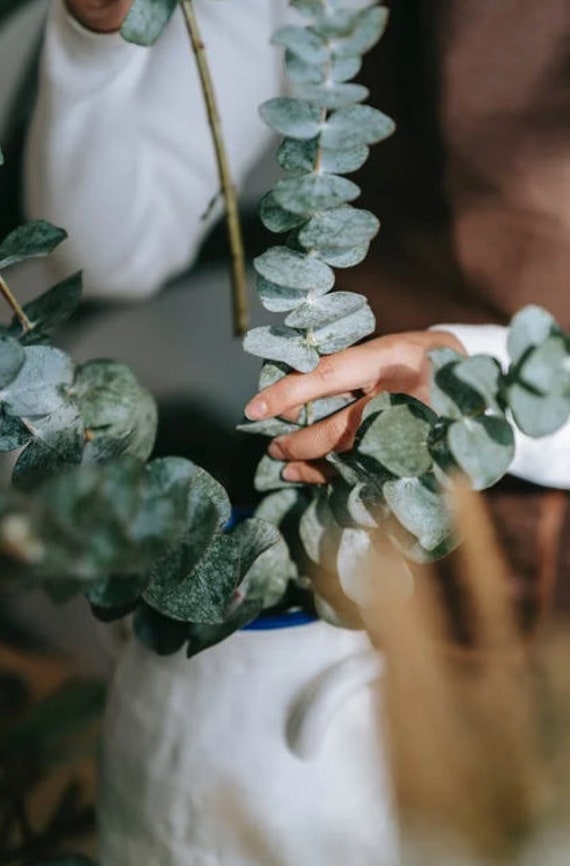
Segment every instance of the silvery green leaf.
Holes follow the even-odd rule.
[[[160,613],[176,620],[212,624],[223,622],[229,609],[239,578],[240,552],[240,541],[231,535],[216,534],[212,537],[190,569],[183,568],[179,558],[175,556],[164,558],[158,567],[153,568],[150,582],[144,593],[145,602]]]
[[[242,432],[264,435],[273,438],[277,436],[287,434],[299,430],[299,425],[294,423],[289,422],[279,418],[272,418],[259,421],[247,422],[237,425],[236,429]]]
[[[281,206],[275,198],[272,190],[261,199],[259,207],[259,214],[262,224],[271,231],[277,233],[288,231],[301,225],[306,220],[306,216],[288,211]]]
[[[570,355],[567,351],[564,338],[556,336],[552,336],[532,350],[522,364],[518,375],[523,384],[534,390],[544,394],[553,392],[570,394]]]
[[[292,487],[290,484],[287,488],[281,489],[266,496],[262,499],[255,512],[255,516],[276,526],[281,527],[285,519],[293,512],[300,508],[306,507],[305,493],[297,487]]]
[[[334,54],[332,60],[330,67],[330,76],[333,81],[341,83],[349,80],[355,77],[361,69],[362,63],[362,59],[360,55],[351,56],[347,55],[340,55]]]
[[[329,54],[329,50],[324,40],[314,30],[304,27],[286,26],[276,30],[271,39],[272,44],[284,47],[307,63],[312,64],[320,64],[327,61]]]
[[[395,124],[390,118],[371,106],[357,105],[335,111],[322,126],[320,140],[321,145],[327,149],[347,150],[358,147],[375,143],[389,137],[395,131]]]
[[[432,458],[428,448],[428,440],[432,425],[430,416],[437,417],[427,409],[420,413],[413,404],[392,406],[379,414],[372,422],[360,440],[358,446],[359,452],[370,456],[377,460],[396,476],[403,477],[417,477],[423,475],[431,469]]]
[[[327,249],[336,248],[344,250],[348,247],[368,244],[379,231],[380,224],[377,218],[369,211],[346,205],[316,214],[307,221],[298,234],[299,242],[308,249]]]
[[[133,432],[124,434],[120,437],[106,436],[99,436],[93,439],[86,440],[82,458],[82,464],[100,463],[104,463],[123,455],[131,453]]]
[[[257,468],[254,480],[255,489],[260,492],[266,492],[299,485],[293,484],[282,479],[282,472],[286,464],[283,461],[275,460],[266,454],[261,459]]]
[[[262,104],[259,110],[261,117],[268,126],[281,134],[294,139],[311,139],[317,136],[320,132],[322,120],[322,113],[320,108],[298,99],[290,97],[275,97]]]
[[[29,490],[47,478],[58,474],[64,466],[77,465],[81,462],[83,446],[83,439],[78,430],[72,428],[67,430],[63,429],[44,440],[40,439],[32,439],[19,455],[13,470],[12,482],[19,490]]]
[[[366,485],[362,483],[350,484],[341,477],[336,477],[329,486],[328,502],[337,523],[343,528],[374,528],[378,526],[382,513],[381,508],[374,507],[366,495]]]
[[[328,149],[323,147],[321,151],[321,167],[323,171],[339,174],[344,174],[356,171],[363,166],[368,158],[369,150],[367,146],[363,145],[347,149]]]
[[[353,267],[361,262],[366,258],[369,248],[369,244],[359,246],[351,247],[345,249],[337,248],[321,248],[318,252],[319,257],[333,268],[348,268]]]
[[[25,359],[25,354],[24,350],[18,341],[9,336],[0,336],[0,388],[3,388],[10,384],[23,366]]]
[[[501,407],[498,402],[501,384],[501,367],[499,362],[490,356],[482,355],[473,355],[458,362],[453,369],[453,375],[481,395],[487,408],[499,414],[502,412]]]
[[[297,290],[274,284],[257,275],[256,285],[259,297],[261,302],[266,309],[271,312],[286,312],[296,308],[299,304],[303,303],[307,296],[307,290]]]
[[[78,306],[81,299],[82,283],[81,273],[77,272],[54,286],[46,292],[24,306],[24,310],[33,327],[31,331],[23,332],[19,321],[14,317],[11,324],[11,331],[15,333],[24,345],[28,345],[45,338],[45,335],[69,319]]]
[[[85,596],[92,605],[103,608],[121,608],[133,604],[143,592],[147,582],[146,576],[138,575],[123,575],[103,578],[90,583],[85,590]]]
[[[392,405],[391,395],[386,392],[381,392],[381,393],[373,397],[366,405],[363,411],[361,419],[361,423],[370,418],[387,409]]]
[[[307,173],[313,171],[316,163],[319,151],[319,137],[306,140],[298,140],[291,138],[285,138],[282,142],[277,153],[277,161],[280,167],[288,172],[295,173]]]
[[[391,480],[384,483],[383,492],[387,502],[396,517],[404,527],[416,537],[423,548],[429,551],[433,550],[443,544],[452,533],[452,528],[449,515],[441,495],[435,492],[433,483],[425,478],[401,478],[396,480]]]
[[[274,188],[273,193],[275,199],[280,206],[292,213],[303,214],[310,214],[314,211],[337,207],[356,198],[360,193],[359,187],[351,181],[343,177],[326,173],[313,173],[296,177],[287,178],[278,182]]]
[[[127,41],[142,46],[150,46],[158,39],[165,29],[177,5],[176,0],[135,0],[121,28],[121,35]]]
[[[365,296],[350,292],[335,291],[319,297],[311,297],[305,302],[297,307],[285,320],[285,325],[292,328],[306,329],[319,328],[350,315],[368,304]]]
[[[295,578],[297,574],[296,566],[291,559],[287,545],[283,538],[279,537],[274,545],[260,554],[245,576],[238,589],[239,596],[243,596],[247,602],[259,602],[262,608],[272,607],[280,602],[284,595],[290,580]]]
[[[354,83],[323,82],[322,84],[306,83],[298,84],[295,88],[296,97],[329,110],[335,110],[353,105],[361,102],[368,98],[369,90],[362,85]]]
[[[318,156],[320,150],[320,164],[322,171],[334,174],[344,174],[356,171],[366,162],[370,150],[365,146],[361,146],[350,149],[328,149],[320,146],[318,138],[302,141],[286,138],[280,146],[277,155],[277,160],[282,169],[288,172],[298,174],[308,173],[312,171],[317,163]]]
[[[208,500],[215,508],[215,517],[214,524],[217,529],[224,527],[230,519],[231,513],[231,504],[227,493],[223,486],[211,475],[201,467],[190,464],[194,467],[190,482],[188,506],[188,514],[194,523],[203,523],[202,511],[204,502]],[[170,462],[174,459],[179,460],[183,458],[167,458]]]
[[[327,500],[326,492],[321,490],[304,511],[299,524],[299,534],[306,553],[311,561],[333,571],[336,566],[336,557],[342,531],[336,522]]]
[[[296,251],[283,246],[277,246],[271,248],[255,259],[253,263],[256,271],[262,278],[274,284],[299,291],[326,292],[333,287],[335,279],[334,274],[331,268],[314,257]]]
[[[31,439],[32,434],[20,419],[5,413],[0,408],[0,452],[5,452],[14,450],[23,446]]]
[[[4,402],[9,413],[19,416],[37,416],[54,412],[67,401],[66,390],[71,386],[74,371],[72,359],[64,352],[49,346],[32,346],[25,349],[25,361],[17,375],[8,386],[0,390],[0,402]]]
[[[278,543],[281,539],[281,535],[276,526],[264,520],[254,517],[245,520],[237,524],[230,534],[233,539],[238,541],[240,546],[240,570],[242,577],[246,575],[260,556]]]
[[[466,414],[471,415],[480,414],[485,411],[486,406],[485,397],[469,384],[455,376],[455,369],[460,362],[452,359],[445,363],[443,359],[452,357],[452,350],[442,350],[450,354],[444,355],[441,350],[428,353],[434,364],[434,371],[430,388],[430,401],[432,406],[437,413],[443,416],[459,420]],[[438,354],[434,362],[434,355]],[[463,356],[459,356],[462,361]]]
[[[278,381],[285,376],[291,371],[288,365],[278,362],[266,361],[262,366],[260,373],[258,385],[259,390],[266,388]]]
[[[378,577],[378,560],[371,541],[370,534],[367,530],[359,528],[347,528],[342,531],[338,550],[337,561],[338,574],[341,586],[346,596],[360,606],[365,607],[369,604],[374,593]]]
[[[154,446],[157,427],[157,410],[156,403],[152,395],[139,381],[131,369],[124,363],[103,359],[96,359],[82,364],[77,368],[71,392],[77,403],[89,437],[94,438],[100,435],[121,439],[127,436],[129,453],[146,461]]]
[[[375,328],[375,318],[367,304],[355,312],[326,326],[315,329],[312,333],[314,342],[318,349],[319,354],[331,354],[349,347],[366,336],[374,332]]]
[[[309,372],[318,364],[319,356],[317,351],[313,346],[308,344],[305,335],[297,330],[281,326],[263,326],[250,330],[246,335],[243,342],[244,350],[254,355],[272,360],[284,362],[299,372]]]
[[[142,602],[137,605],[133,618],[133,630],[137,638],[143,646],[160,656],[170,655],[180,650],[188,638],[190,627],[188,623],[175,621],[160,614],[152,608]]]
[[[511,321],[508,332],[507,343],[508,352],[514,364],[518,363],[529,348],[541,344],[551,333],[556,327],[556,321],[546,310],[534,305],[529,305],[518,312]]]
[[[43,220],[36,220],[19,227],[10,233],[0,244],[0,265],[1,269],[30,258],[46,256],[67,237],[67,232]]]
[[[343,408],[354,402],[354,398],[347,396],[322,398],[312,401],[311,404],[313,423],[324,418],[328,417]]]
[[[359,12],[357,9],[344,7],[337,8],[333,8],[327,4],[322,4],[320,9],[316,15],[316,20],[312,27],[326,40],[340,39],[351,34],[352,30],[357,23]]]
[[[429,564],[449,554],[458,545],[458,540],[455,534],[449,534],[440,545],[430,550],[423,547],[415,536],[405,528],[392,514],[381,526],[396,549],[402,553],[407,559],[419,564]]]
[[[319,84],[324,81],[326,74],[326,66],[307,62],[290,50],[286,50],[285,55],[285,67],[287,75],[293,82],[301,84]]]
[[[355,18],[350,34],[336,41],[333,49],[337,55],[345,55],[364,54],[380,39],[387,25],[389,13],[387,7],[374,5],[360,11]]]
[[[519,429],[527,435],[537,438],[553,433],[561,427],[567,420],[570,414],[570,397],[561,394],[541,395],[535,394],[521,384],[516,383],[509,388],[508,395],[508,402],[514,419]]]
[[[475,490],[482,490],[496,483],[507,471],[514,457],[515,449],[513,432],[511,426],[505,419],[492,416],[482,416],[478,418],[465,418],[450,424],[447,436],[450,451],[461,470],[468,476]]]

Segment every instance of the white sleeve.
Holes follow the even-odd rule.
[[[515,428],[516,454],[513,462],[509,470],[509,474],[545,486],[570,490],[570,420],[555,433],[538,439],[532,438],[523,434]],[[432,330],[445,330],[451,332],[462,342],[469,354],[487,353],[497,358],[505,369],[509,363],[507,348],[507,328],[494,325],[471,326],[467,325],[436,325]]]
[[[63,0],[54,0],[49,13],[41,62],[39,92],[27,143],[25,169],[25,200],[28,217],[48,219],[68,230],[69,238],[53,256],[58,276],[82,267],[87,296],[121,300],[142,298],[158,290],[163,280],[190,264],[207,226],[202,218],[219,189],[211,138],[196,69],[180,10],[176,12],[165,33],[151,50],[127,44],[118,34],[95,34],[79,26],[66,11]],[[196,6],[216,88],[230,162],[238,187],[267,147],[272,135],[259,118],[257,105],[278,92],[281,85],[281,54],[268,44],[272,30],[282,18],[286,0],[244,0],[225,2],[197,0]]]

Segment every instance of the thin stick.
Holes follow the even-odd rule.
[[[9,288],[2,276],[0,276],[0,292],[13,311],[16,317],[20,323],[24,332],[31,331],[33,326],[23,309]]]
[[[238,336],[243,336],[248,328],[247,289],[245,271],[245,258],[236,195],[222,134],[221,125],[213,84],[192,0],[179,0],[195,57],[205,102],[214,145],[221,188],[225,203],[227,230],[231,253],[232,295],[234,333]]]

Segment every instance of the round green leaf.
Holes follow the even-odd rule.
[[[254,267],[257,273],[265,280],[276,285],[299,291],[326,292],[333,287],[335,279],[332,269],[318,259],[282,246],[276,246],[271,248],[254,260]]]
[[[316,211],[331,208],[335,208],[358,197],[360,190],[358,186],[351,181],[343,177],[326,173],[312,173],[303,176],[288,178],[278,182],[273,191],[273,195],[278,204],[287,211],[298,214],[310,214]]]
[[[346,317],[367,305],[367,300],[364,295],[348,292],[335,291],[319,297],[311,297],[304,303],[299,305],[285,320],[285,325],[292,328],[305,329],[319,328]]]
[[[0,389],[5,387],[10,384],[23,366],[25,359],[25,352],[23,348],[17,340],[8,336],[0,336]]]
[[[153,45],[163,32],[167,25],[177,5],[176,0],[135,0],[121,28],[121,35],[127,41],[142,46],[148,46]]]
[[[323,327],[316,328],[312,333],[312,338],[320,355],[328,355],[347,348],[375,331],[376,322],[370,306],[366,305],[356,311]]]
[[[315,348],[307,342],[305,335],[297,330],[281,326],[263,326],[250,330],[246,335],[243,342],[244,350],[254,355],[271,360],[284,362],[296,370],[303,372],[308,372],[318,365],[319,355]]]
[[[447,435],[450,451],[461,470],[468,476],[474,489],[482,490],[496,483],[507,471],[514,457],[515,450],[514,435],[510,424],[504,419],[491,416],[482,416],[478,418],[465,418],[450,424]]]
[[[332,83],[324,82],[323,84],[307,83],[299,84],[295,89],[296,96],[313,104],[329,110],[334,110],[347,107],[364,101],[369,95],[368,89],[362,85],[353,83]]]
[[[534,305],[529,305],[518,312],[511,321],[508,333],[507,344],[508,352],[514,364],[518,363],[529,349],[540,344],[549,337],[556,325],[556,321],[546,310]]]
[[[299,232],[299,241],[305,248],[318,250],[325,249],[345,249],[349,247],[368,244],[377,233],[380,227],[379,221],[371,212],[346,205],[317,214],[310,218]]]
[[[393,474],[400,477],[416,477],[424,475],[431,469],[432,459],[428,446],[429,435],[432,427],[431,412],[419,413],[413,406],[397,405],[389,408],[379,414],[368,427],[358,444],[359,451],[372,457],[383,465]]]
[[[321,143],[324,148],[345,150],[374,143],[389,137],[395,131],[395,124],[391,119],[373,107],[357,105],[335,111],[323,124],[321,134]]]
[[[290,97],[276,97],[262,104],[259,110],[262,118],[266,124],[279,133],[294,139],[311,139],[319,134],[322,120],[320,108],[298,99]]]
[[[453,533],[449,515],[441,495],[435,491],[433,481],[428,478],[401,478],[383,483],[383,492],[387,502],[398,521],[419,541],[422,547],[428,551],[435,550]]]

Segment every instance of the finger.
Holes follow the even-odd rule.
[[[269,447],[268,451],[271,456],[277,459],[289,461],[304,461],[318,459],[335,450],[340,451],[349,449],[353,444],[356,431],[359,425],[364,407],[370,398],[367,395],[346,408],[323,420],[290,434],[276,438]]]
[[[334,468],[329,464],[324,461],[308,462],[297,461],[297,462],[288,463],[282,473],[284,480],[298,482],[313,484],[325,484],[336,474]]]
[[[335,396],[355,390],[367,390],[375,384],[378,377],[378,372],[386,362],[386,353],[382,347],[383,337],[321,359],[318,365],[313,371],[303,374],[294,372],[258,393],[245,408],[245,414],[251,420],[280,415],[308,402],[326,396]]]

